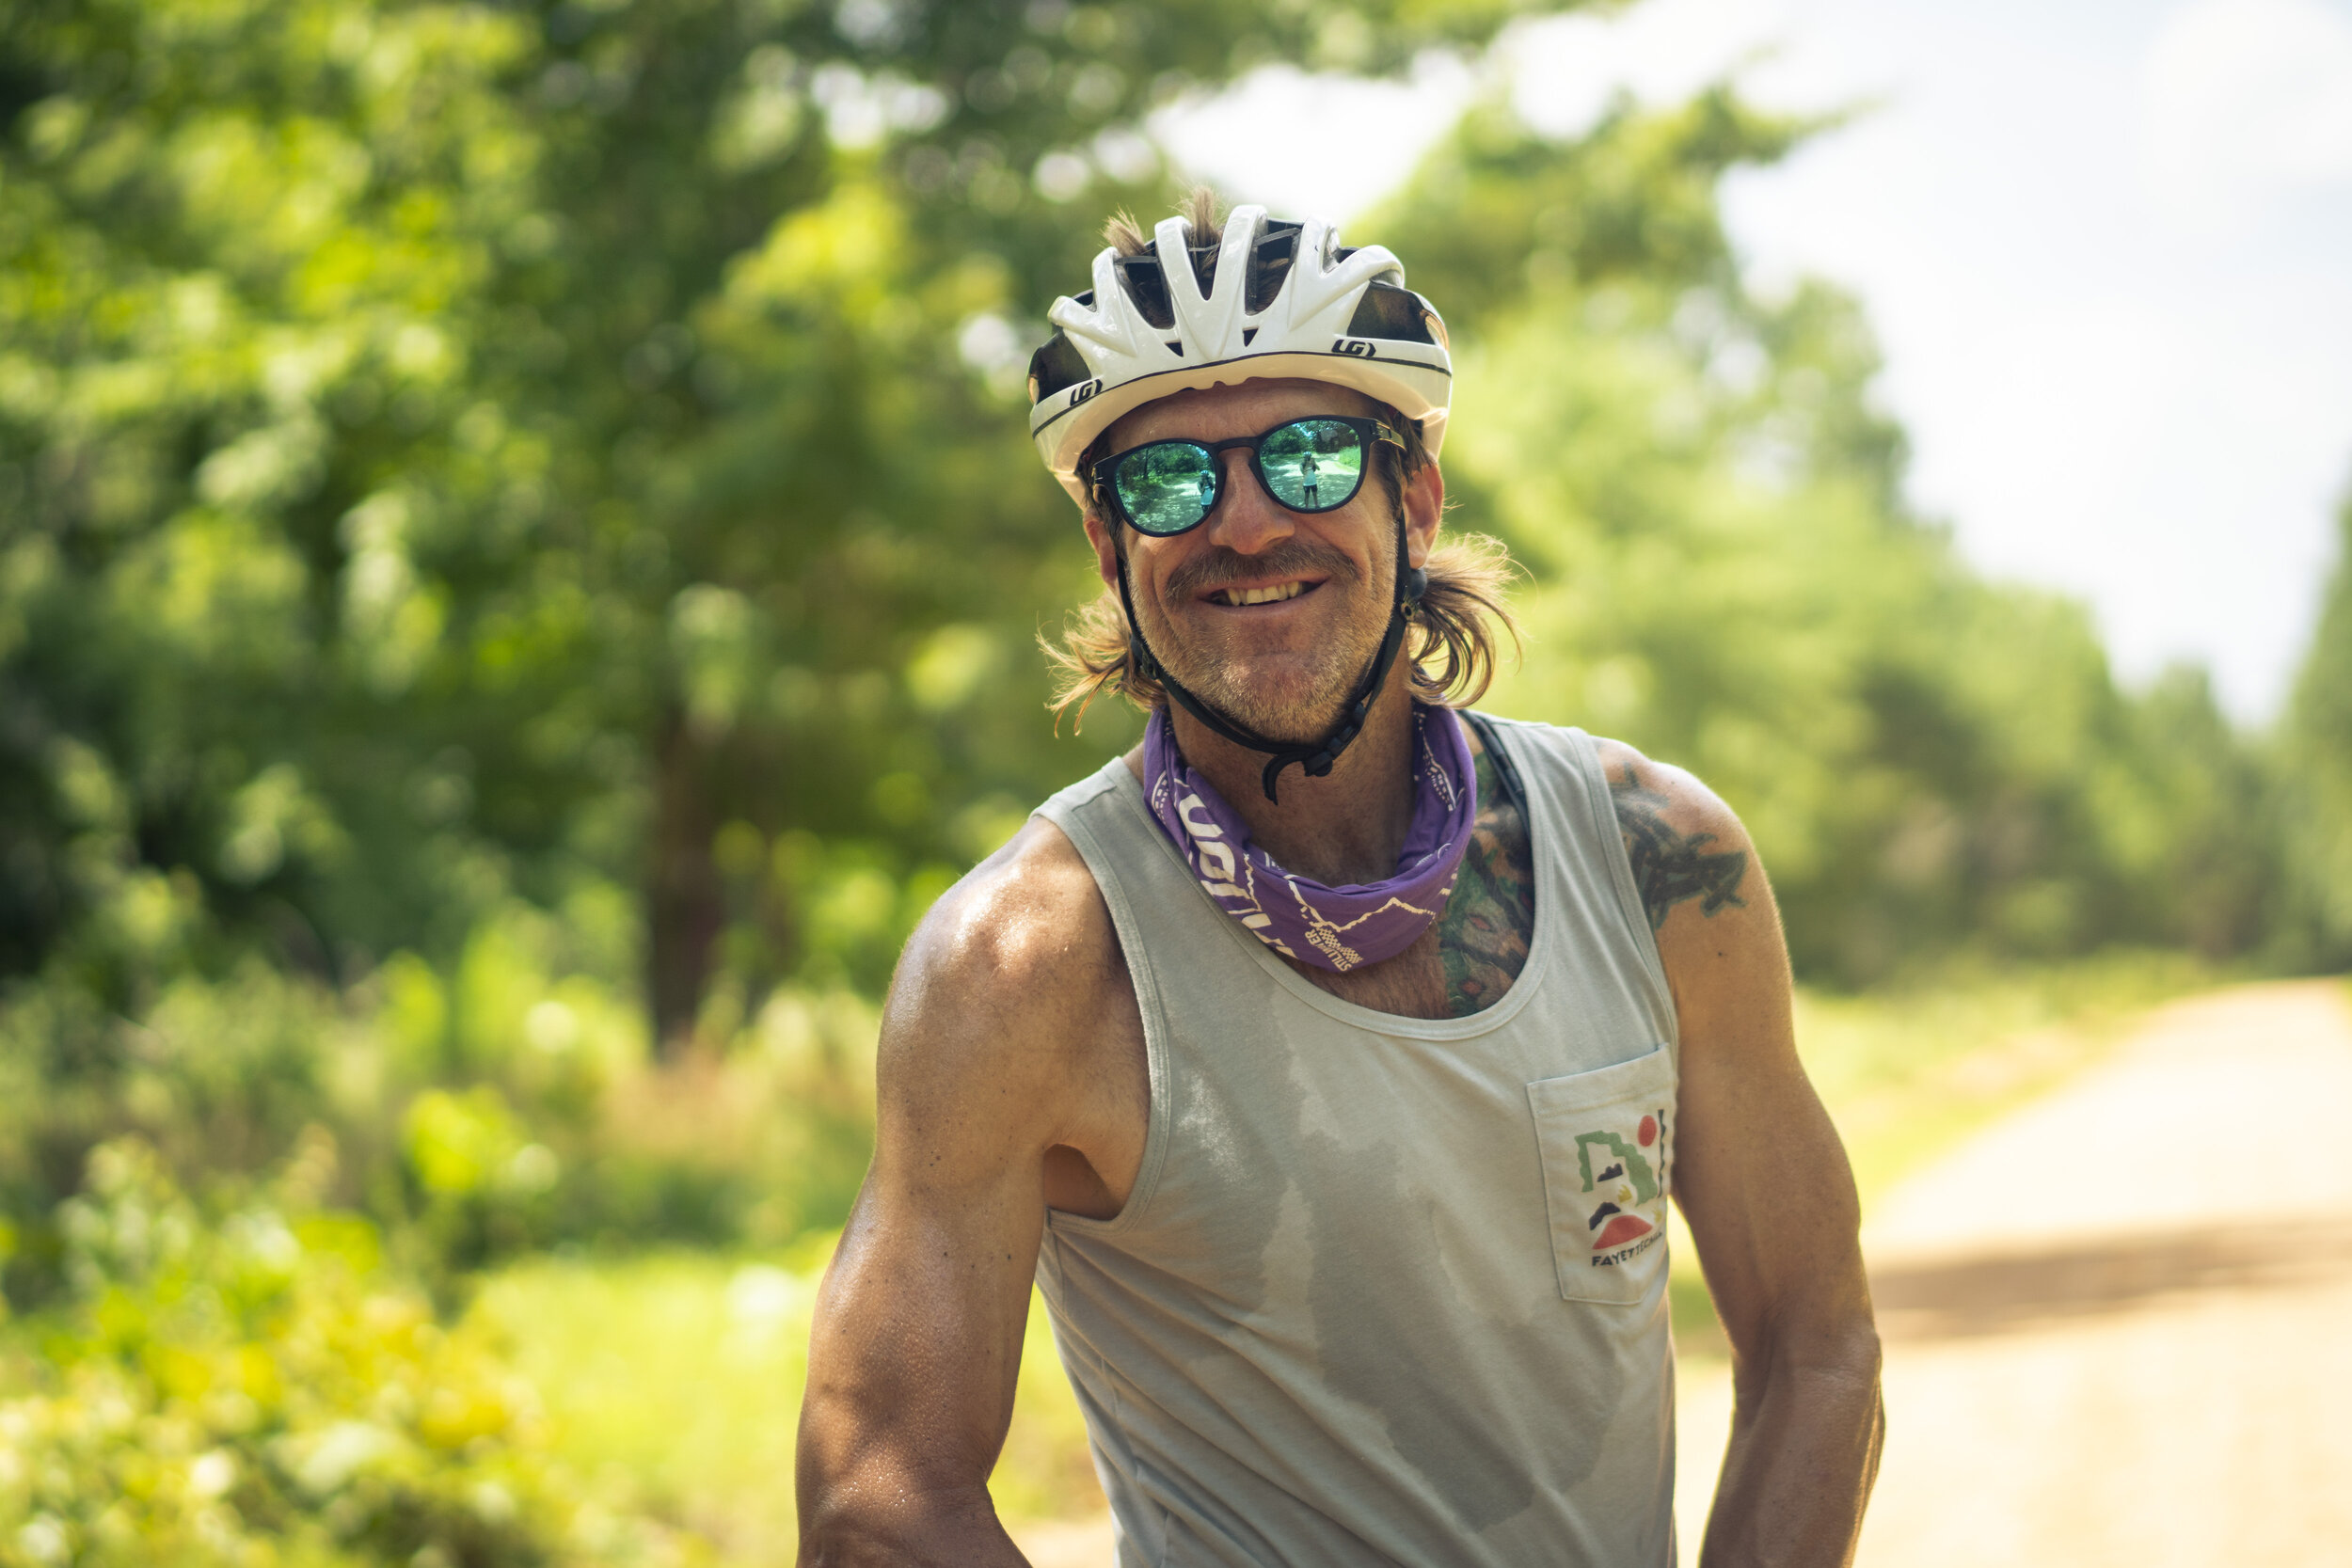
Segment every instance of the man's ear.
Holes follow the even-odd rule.
[[[1116,524],[1107,518],[1096,508],[1089,507],[1084,514],[1084,525],[1089,541],[1097,554],[1099,573],[1105,586],[1115,586],[1118,580],[1119,558],[1117,551]]]
[[[1438,463],[1431,458],[1402,483],[1401,503],[1404,511],[1407,565],[1417,568],[1425,566],[1440,526],[1444,509],[1444,483]]]

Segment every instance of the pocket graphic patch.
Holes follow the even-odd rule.
[[[1629,1303],[1644,1299],[1663,1260],[1676,1084],[1670,1054],[1661,1048],[1641,1058],[1589,1072],[1531,1084],[1527,1088],[1534,1118],[1562,1295],[1570,1300]]]
[[[1582,1196],[1592,1206],[1585,1227],[1592,1233],[1590,1267],[1620,1264],[1656,1242],[1661,1223],[1666,1117],[1663,1106],[1642,1115],[1630,1144],[1617,1132],[1604,1128],[1580,1132],[1575,1139]]]

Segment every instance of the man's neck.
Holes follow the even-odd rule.
[[[1261,783],[1266,755],[1224,740],[1179,706],[1171,709],[1176,739],[1187,763],[1204,777],[1248,824],[1255,842],[1285,870],[1331,885],[1376,882],[1391,876],[1410,828],[1414,800],[1409,661],[1400,659],[1393,667],[1361,730],[1323,778],[1307,777],[1299,768],[1285,768],[1279,781],[1279,803],[1266,800]]]

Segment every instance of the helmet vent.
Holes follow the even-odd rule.
[[[1165,345],[1170,353],[1181,356],[1183,350],[1182,341],[1168,341]]]
[[[1246,327],[1242,333],[1242,341],[1245,347],[1248,346],[1253,341],[1259,329],[1255,327]]]
[[[1245,303],[1246,312],[1255,315],[1264,311],[1279,294],[1295,261],[1301,225],[1290,220],[1271,220],[1264,224],[1251,252],[1249,274]]]
[[[1044,345],[1035,352],[1030,362],[1030,400],[1033,404],[1091,377],[1093,372],[1083,356],[1063,332],[1057,330]]]
[[[1116,263],[1119,279],[1138,315],[1149,325],[1160,330],[1171,329],[1175,324],[1174,310],[1166,278],[1160,269],[1156,253],[1146,252],[1138,255],[1120,257]]]
[[[1220,245],[1197,245],[1188,247],[1191,267],[1201,296],[1206,297],[1212,291]]]
[[[1368,285],[1348,325],[1347,335],[1353,337],[1435,343],[1425,306],[1415,292],[1375,279]]]

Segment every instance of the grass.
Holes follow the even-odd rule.
[[[611,1261],[534,1260],[506,1271],[487,1284],[471,1309],[507,1342],[514,1365],[538,1388],[558,1452],[612,1505],[643,1510],[708,1539],[730,1563],[761,1566],[791,1563],[797,1545],[791,1489],[794,1430],[803,1383],[814,1273],[773,1262],[737,1262],[707,1255],[677,1253]]]
[[[635,1508],[702,1537],[731,1568],[785,1568],[798,1554],[792,1462],[813,1303],[834,1237],[825,1232],[772,1257],[739,1259],[689,1251],[600,1260],[539,1259],[504,1271],[486,1283],[471,1307],[473,1319],[504,1340],[512,1363],[536,1387],[561,1458],[588,1479],[608,1506]],[[991,1483],[1000,1514],[1010,1523],[1087,1515],[1101,1508],[1080,1414],[1056,1354],[1042,1303],[1033,1300],[1010,1434]]]
[[[594,1480],[612,1504],[637,1507],[707,1538],[733,1568],[789,1564],[796,1553],[791,1465],[810,1316],[832,1236],[817,1234],[775,1254],[746,1258],[678,1253],[601,1260],[532,1259],[487,1281],[472,1310],[508,1340],[516,1365],[537,1386],[564,1457]],[[1802,992],[1797,1012],[1801,1054],[1847,1141],[1867,1209],[1903,1177],[1996,1117],[2096,1060],[2148,1006],[2214,984],[2221,975],[2179,956],[2125,954],[2040,971],[1953,972],[1906,987],[1849,997]],[[1033,1302],[1011,1432],[991,1486],[1008,1524],[1089,1515],[1101,1509],[1079,1412],[1055,1354],[1041,1304]],[[1670,1295],[1680,1354],[1703,1361],[1726,1351],[1679,1217]]]
[[[1845,1141],[1866,1211],[1893,1185],[1978,1129],[2099,1060],[2146,1008],[2212,986],[2228,977],[2192,957],[2175,953],[2125,951],[2040,970],[1948,971],[1931,983],[1851,996],[1801,992],[1796,1010],[1801,1056]]]

